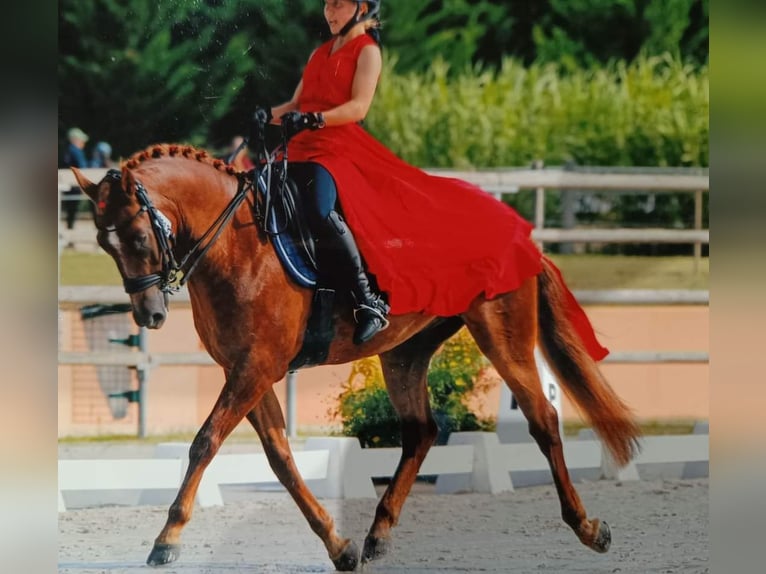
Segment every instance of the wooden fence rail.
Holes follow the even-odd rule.
[[[702,192],[709,192],[709,177],[706,172],[689,174],[649,173],[587,173],[558,168],[528,169],[500,168],[501,169],[467,171],[446,169],[427,169],[430,174],[458,178],[478,185],[487,191],[498,195],[517,192],[521,189],[536,189],[535,228],[532,236],[541,246],[545,243],[659,243],[690,244],[694,245],[695,271],[698,267],[703,244],[709,244],[709,231],[702,228]],[[572,229],[544,228],[545,190],[584,190],[604,192],[693,192],[695,204],[694,229],[629,229],[625,228],[607,229],[578,228]],[[70,169],[58,170],[58,187],[60,192],[77,184]],[[83,169],[85,175],[94,181],[100,180],[107,171],[101,168]],[[89,240],[70,231],[61,234],[68,235],[67,242]],[[79,196],[69,196],[67,200],[77,200]],[[95,241],[95,236],[89,241]]]
[[[705,174],[629,173],[586,173],[557,168],[535,169],[526,169],[506,168],[471,170],[438,169],[434,168],[424,170],[435,175],[458,178],[475,184],[492,193],[513,193],[521,189],[576,189],[606,191],[616,190],[621,191],[709,191],[709,175]],[[68,189],[77,184],[70,169],[59,169],[58,174],[58,186],[60,190]],[[91,181],[99,181],[105,174],[107,170],[103,168],[88,168],[81,170]]]

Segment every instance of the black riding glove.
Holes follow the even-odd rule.
[[[288,139],[307,129],[315,130],[321,128],[325,125],[323,116],[321,112],[315,113],[311,112],[303,113],[296,111],[290,111],[280,117],[283,131]]]
[[[271,108],[264,108],[260,106],[256,108],[251,121],[250,127],[249,142],[250,146],[256,146],[265,140],[265,127],[272,119]]]

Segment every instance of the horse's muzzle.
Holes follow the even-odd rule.
[[[164,296],[159,290],[155,290],[155,294],[149,296],[146,292],[131,296],[132,302],[133,317],[136,324],[141,327],[145,327],[149,329],[159,329],[165,322],[167,315],[167,307]]]
[[[133,314],[134,320],[138,326],[150,329],[159,329],[164,324],[166,317],[166,313],[164,312],[143,313],[134,309]]]

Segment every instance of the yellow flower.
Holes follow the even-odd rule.
[[[371,438],[372,442],[377,444],[381,440],[379,436],[375,436]]]

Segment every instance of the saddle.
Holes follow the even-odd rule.
[[[263,217],[266,230],[271,239],[280,260],[287,274],[299,285],[303,287],[314,288],[317,283],[316,242],[307,223],[307,218],[301,194],[295,182],[281,171],[285,168],[280,164],[273,164],[270,187],[267,195],[265,190],[269,182],[263,181],[258,182],[264,212]]]
[[[322,364],[326,360],[330,345],[336,333],[332,316],[336,290],[320,283],[317,267],[316,242],[309,228],[301,194],[296,184],[284,171],[283,164],[272,164],[270,182],[265,181],[263,173],[257,170],[253,172],[259,180],[253,183],[258,194],[256,209],[262,209],[261,216],[267,233],[272,242],[279,260],[288,276],[300,286],[314,290],[312,305],[301,349],[289,364],[291,370]]]

